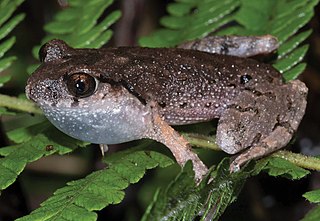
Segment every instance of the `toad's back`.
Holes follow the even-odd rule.
[[[281,74],[269,65],[250,59],[214,54],[191,50],[174,49],[130,48],[125,47],[114,49],[106,49],[104,54],[105,56],[98,67],[102,67],[105,72],[105,77],[124,82],[127,88],[132,91],[143,100],[148,101],[155,101],[158,105],[161,113],[169,124],[183,124],[204,121],[219,117],[221,113],[227,106],[232,104],[232,100],[243,90],[250,90],[256,93],[264,93],[272,90],[275,84],[283,84]]]

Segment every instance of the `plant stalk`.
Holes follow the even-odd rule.
[[[272,156],[274,156],[282,158],[296,165],[305,169],[315,170],[320,171],[320,158],[314,157],[312,156],[308,156],[284,150],[280,150],[272,154]]]
[[[200,148],[209,149],[217,151],[221,151],[221,150],[215,142],[215,136],[208,136],[192,133],[181,133],[182,136],[193,146],[199,147]]]
[[[305,169],[314,170],[320,171],[320,158],[315,157],[311,156],[307,156],[302,154],[294,153],[289,151],[283,150],[281,150],[271,154],[271,156],[278,157],[282,158],[296,165]],[[215,142],[215,137],[213,136],[206,136],[197,134],[189,133],[182,133],[183,137],[193,146],[199,147],[200,148],[209,149],[217,151],[221,151],[221,150]]]

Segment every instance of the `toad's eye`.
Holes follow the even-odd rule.
[[[96,79],[90,75],[85,73],[76,73],[71,75],[66,78],[66,82],[68,90],[72,95],[78,98],[82,98],[87,97],[93,94],[96,90],[98,83]]]

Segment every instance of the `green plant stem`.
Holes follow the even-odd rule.
[[[320,171],[320,158],[313,157],[291,152],[289,151],[281,150],[272,154],[271,156],[278,157],[282,158],[300,167],[307,169]],[[206,136],[197,134],[189,133],[182,133],[182,134],[188,141],[192,146],[195,146],[200,148],[209,149],[217,151],[221,151],[221,150],[215,142],[215,137],[213,136]]]
[[[42,112],[35,104],[28,100],[10,96],[6,95],[0,94],[0,107],[5,107],[11,109],[25,112],[29,113],[38,114],[43,114]]]
[[[274,156],[279,157],[285,159],[290,162],[300,167],[307,169],[320,171],[320,159],[315,157],[309,156],[304,155],[296,153],[293,153],[289,151],[282,150],[274,153],[271,155]]]
[[[209,149],[217,151],[221,151],[221,150],[215,142],[215,136],[208,136],[192,133],[181,133],[184,138],[193,146],[195,146],[201,148]]]

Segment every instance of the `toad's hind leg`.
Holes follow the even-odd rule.
[[[230,169],[232,172],[239,170],[241,165],[250,160],[260,158],[277,150],[287,145],[291,140],[293,135],[297,129],[305,111],[306,105],[307,88],[300,80],[295,80],[285,84],[276,86],[271,90],[253,94],[250,90],[241,92],[239,96],[234,100],[235,104],[228,107],[222,115],[219,120],[217,131],[216,141],[222,150],[230,154],[240,153],[231,164]]]
[[[196,154],[192,150],[188,142],[177,132],[169,125],[163,120],[156,112],[153,116],[153,128],[147,132],[146,137],[157,141],[162,143],[168,147],[174,156],[179,165],[182,166],[189,160],[191,160],[193,164],[193,169],[195,173],[195,179],[198,184],[208,171],[207,167],[204,164]]]

